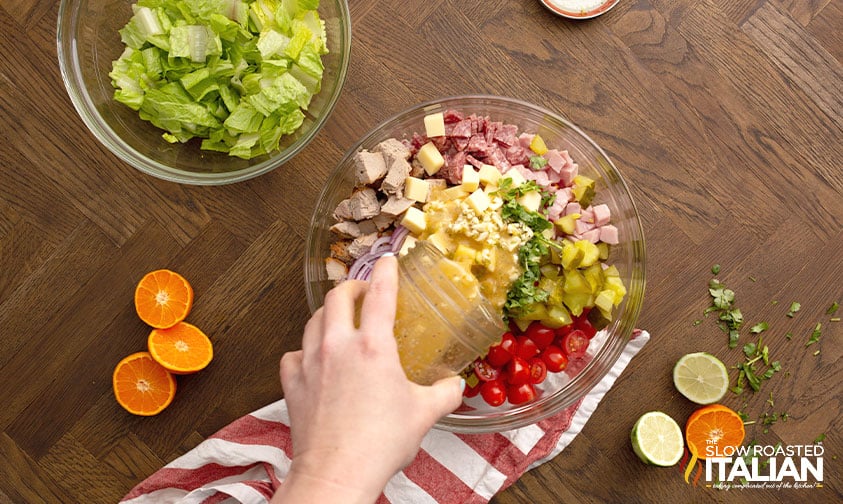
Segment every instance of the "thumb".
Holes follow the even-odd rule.
[[[434,417],[433,422],[453,411],[462,404],[462,399],[464,387],[464,379],[459,376],[448,377],[441,379],[429,386],[420,386],[421,390],[422,399],[426,404],[424,411],[428,411]]]

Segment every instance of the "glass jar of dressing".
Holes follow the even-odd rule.
[[[409,379],[419,384],[428,385],[439,379],[457,374],[477,358],[485,354],[489,346],[499,341],[505,329],[500,315],[481,293],[479,282],[466,266],[446,258],[435,246],[426,241],[419,241],[405,256],[398,258],[399,284],[395,328],[394,332],[402,365]]]

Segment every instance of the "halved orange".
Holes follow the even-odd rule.
[[[179,322],[175,326],[165,329],[153,329],[148,338],[148,346],[149,352],[154,359],[171,373],[180,374],[188,374],[197,372],[206,367],[211,361],[213,357],[213,347],[209,338],[198,327],[186,322]]]
[[[139,352],[127,356],[118,363],[113,374],[113,388],[116,400],[125,409],[134,415],[149,416],[156,415],[165,409],[174,399],[176,391],[176,381],[174,376],[162,366],[156,362],[148,352]]]
[[[690,416],[686,424],[685,438],[692,455],[704,460],[708,457],[729,457],[734,456],[734,450],[743,443],[745,436],[745,429],[743,420],[735,411],[721,404],[713,404],[698,409]]]
[[[191,309],[194,296],[193,289],[186,279],[177,273],[166,269],[162,269],[147,273],[140,281],[136,287],[134,300],[137,313],[140,318],[149,325],[155,328],[168,328],[185,319]]]

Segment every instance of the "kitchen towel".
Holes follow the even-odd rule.
[[[526,472],[553,458],[563,451],[582,429],[602,399],[632,359],[650,338],[646,331],[636,331],[618,360],[604,378],[580,401],[551,417],[534,424],[501,433],[475,434],[456,434],[435,429],[426,434],[415,460],[389,481],[377,503],[485,504],[497,493],[510,485]],[[159,504],[228,503],[265,504],[283,481],[291,461],[292,448],[286,402],[282,399],[236,420],[147,478],[131,490],[120,502],[128,504]]]

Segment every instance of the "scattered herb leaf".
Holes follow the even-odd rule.
[[[813,440],[814,444],[818,444],[822,443],[825,439],[826,438],[826,434],[824,433],[822,433]]]
[[[808,341],[804,346],[807,347],[812,345],[818,342],[821,335],[821,323],[818,322],[815,327]]]
[[[711,268],[711,270],[712,274],[716,275],[720,273],[721,269],[721,265],[719,264],[714,264]]]
[[[837,311],[839,307],[839,303],[835,301],[832,304],[827,310],[826,313],[828,315],[832,315]]]
[[[758,334],[768,329],[768,324],[765,322],[760,322],[751,327],[750,331],[755,334]]]
[[[799,311],[801,307],[800,303],[793,301],[795,302],[792,302],[789,309],[787,313],[787,317],[793,318],[795,314],[795,313]]]

